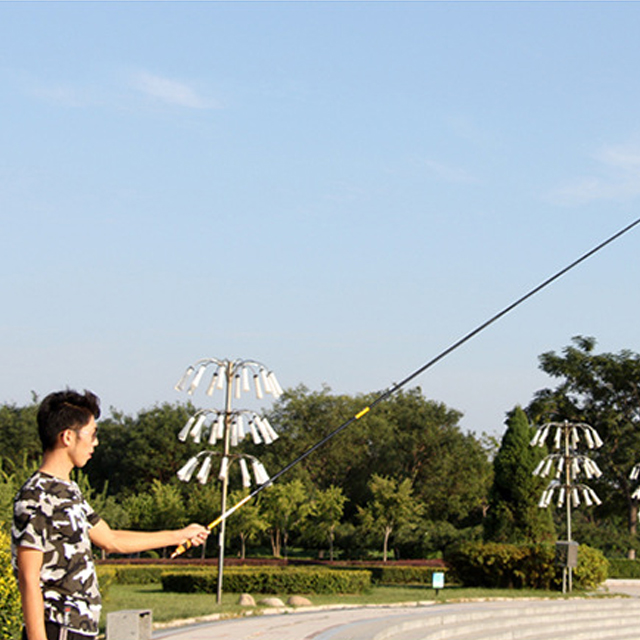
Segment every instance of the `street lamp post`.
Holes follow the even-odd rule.
[[[271,394],[276,400],[283,392],[274,374],[261,363],[251,360],[222,360],[215,358],[205,358],[188,367],[175,387],[179,391],[183,391],[190,380],[187,392],[191,396],[200,384],[207,368],[211,367],[214,371],[206,392],[209,397],[218,389],[224,392],[224,411],[200,410],[190,417],[178,436],[183,441],[190,437],[199,444],[205,436],[209,445],[215,445],[218,440],[222,442],[222,454],[209,450],[202,451],[188,461],[177,474],[180,479],[189,482],[199,464],[201,468],[196,477],[203,485],[208,480],[213,456],[222,455],[218,477],[221,482],[221,514],[226,512],[229,481],[229,469],[233,460],[239,460],[244,487],[251,485],[246,461],[250,459],[256,483],[260,485],[269,482],[269,477],[261,462],[251,455],[231,455],[231,449],[250,434],[255,444],[273,442],[278,436],[266,419],[261,417],[255,412],[244,410],[232,410],[232,397],[240,398],[242,393],[250,391],[250,376],[258,399],[263,399],[264,393]],[[224,565],[226,520],[222,520],[219,531],[217,603],[221,605]]]
[[[601,501],[593,489],[578,481],[579,474],[584,474],[588,479],[601,477],[602,473],[596,464],[587,456],[578,452],[582,440],[589,449],[599,448],[603,443],[595,429],[584,423],[572,423],[565,421],[547,423],[538,428],[530,444],[543,447],[549,442],[557,452],[546,456],[534,469],[533,474],[541,477],[554,476],[543,492],[538,505],[541,508],[548,508],[557,492],[557,508],[565,507],[567,535],[567,540],[557,542],[557,550],[563,569],[563,593],[572,591],[572,568],[577,566],[576,544],[572,539],[572,527],[571,508],[580,506],[584,502],[587,506],[600,505]]]

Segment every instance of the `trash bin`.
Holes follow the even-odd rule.
[[[106,640],[151,640],[152,630],[152,611],[139,609],[137,610],[123,610],[112,612],[107,614],[106,627]]]

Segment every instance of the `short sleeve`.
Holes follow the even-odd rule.
[[[45,552],[45,533],[47,525],[47,518],[45,513],[35,504],[28,500],[17,500],[14,505],[14,517],[12,531],[13,540],[15,547],[25,547],[34,549]]]

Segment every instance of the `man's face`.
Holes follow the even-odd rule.
[[[69,449],[69,454],[75,466],[82,469],[91,457],[94,450],[98,443],[97,429],[97,425],[93,416],[90,421],[84,426],[78,429],[74,429],[72,434],[74,439]]]

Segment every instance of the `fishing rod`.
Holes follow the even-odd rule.
[[[459,339],[398,383],[394,383],[383,392],[378,395],[372,402],[316,443],[279,471],[266,482],[260,485],[245,497],[227,510],[206,527],[211,531],[236,511],[287,472],[352,424],[363,417],[379,404],[394,394],[410,382],[497,321],[592,256],[640,224],[640,218],[638,218],[551,276]],[[171,559],[176,557],[193,546],[190,541],[186,541],[172,552]]]

